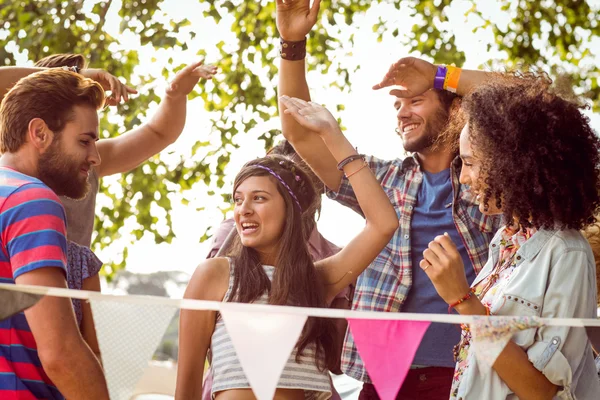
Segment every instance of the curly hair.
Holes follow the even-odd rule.
[[[583,230],[582,233],[589,243],[593,253],[595,261],[596,267],[596,280],[597,292],[600,293],[600,215],[597,215],[594,222]],[[600,296],[598,299],[598,304],[600,307]]]
[[[588,118],[581,113],[579,105],[556,94],[551,87],[552,81],[547,75],[531,73],[499,73],[493,75],[487,82],[477,87],[463,99],[462,106],[469,128],[469,133],[474,153],[482,162],[480,174],[484,188],[482,204],[487,205],[490,199],[494,199],[509,221],[516,219],[524,227],[555,229],[581,229],[593,222],[599,207],[600,141],[590,126]]]

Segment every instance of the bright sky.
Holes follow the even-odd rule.
[[[396,124],[393,100],[385,91],[375,92],[370,89],[387,70],[390,64],[403,56],[410,55],[400,42],[400,37],[410,31],[413,21],[389,3],[374,6],[365,15],[357,16],[353,27],[344,30],[344,35],[354,34],[356,42],[352,57],[334,57],[348,66],[360,65],[360,69],[351,77],[353,91],[348,95],[324,86],[327,81],[320,73],[311,73],[308,77],[313,99],[328,106],[334,112],[336,104],[345,104],[345,110],[334,115],[341,117],[349,140],[362,152],[389,159],[404,156],[401,141],[394,131]],[[151,235],[147,235],[130,247],[127,270],[138,273],[148,273],[163,270],[180,270],[191,274],[198,263],[207,254],[210,242],[199,243],[199,239],[207,227],[218,225],[222,219],[220,198],[211,198],[205,194],[209,188],[200,185],[184,195],[191,203],[185,206],[179,204],[180,195],[173,196],[174,206],[171,216],[176,237],[171,244],[156,245]],[[165,84],[159,74],[162,68],[161,60],[172,56],[176,62],[194,62],[198,49],[207,50],[207,61],[218,65],[216,43],[222,40],[229,44],[236,39],[229,30],[234,18],[227,15],[217,27],[212,20],[204,20],[202,12],[207,6],[196,0],[166,0],[163,6],[167,19],[187,18],[193,23],[189,29],[197,33],[196,39],[187,42],[189,50],[178,52],[161,50],[157,53],[148,48],[140,48],[140,71],[158,76],[156,86],[162,90]],[[486,45],[493,42],[492,30],[481,30],[474,34],[471,30],[481,21],[472,16],[466,19],[464,14],[471,6],[471,2],[456,0],[452,3],[449,18],[458,48],[466,52],[466,68],[476,68],[492,59],[503,59],[501,54],[487,52]],[[326,198],[318,227],[325,237],[339,245],[345,245],[364,224],[362,217]],[[210,134],[209,114],[203,110],[202,101],[198,98],[188,103],[188,116],[185,129],[178,142],[163,152],[163,158],[177,160],[180,154],[188,154],[192,144],[198,140],[216,140]],[[243,163],[264,154],[263,144],[255,138],[267,130],[279,127],[279,119],[275,118],[244,135],[235,136],[240,148],[232,153],[231,163],[227,168],[227,177],[230,183]],[[121,5],[121,1],[114,1],[108,14],[106,29],[109,34],[119,38],[124,47],[141,47],[135,35],[120,35],[118,31],[120,20],[117,13]],[[397,39],[387,38],[378,43],[371,27],[380,17],[399,28],[400,33]],[[505,25],[509,22],[508,14],[501,11],[497,2],[481,0],[478,6],[486,15],[492,16],[497,23]],[[119,259],[123,243],[116,243],[101,253],[100,257],[105,260]],[[600,116],[592,115],[596,131],[600,125]],[[265,86],[275,91],[274,83],[265,80]],[[85,6],[90,8],[96,0],[88,0]],[[126,225],[123,230],[125,234],[131,227]],[[598,6],[600,1],[589,2]],[[120,191],[114,184],[112,190]],[[182,295],[173,291],[172,296]],[[210,90],[212,82],[205,89]]]

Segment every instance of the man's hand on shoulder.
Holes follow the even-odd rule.
[[[276,0],[276,22],[279,33],[282,38],[289,41],[302,41],[316,23],[320,4],[320,0],[315,0],[311,8],[310,4],[310,0]]]

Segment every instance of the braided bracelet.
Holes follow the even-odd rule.
[[[368,166],[368,163],[365,161],[364,161],[362,166],[355,171],[349,174],[346,174],[346,178],[349,178],[357,173],[364,168]]]
[[[458,305],[468,300],[472,297],[474,293],[474,289],[472,287],[468,292],[467,294],[457,301],[453,303],[449,304],[448,309],[448,313],[451,313],[451,310],[457,306]]]

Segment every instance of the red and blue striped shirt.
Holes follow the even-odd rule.
[[[38,179],[23,174],[9,168],[0,167],[0,282],[14,284],[17,277],[40,268],[54,267],[63,269],[66,275],[66,254],[67,250],[65,212],[57,195],[47,186]],[[45,373],[38,356],[37,347],[24,313],[22,312],[0,322],[0,398],[6,400],[20,400],[39,399],[64,400],[64,398]]]

